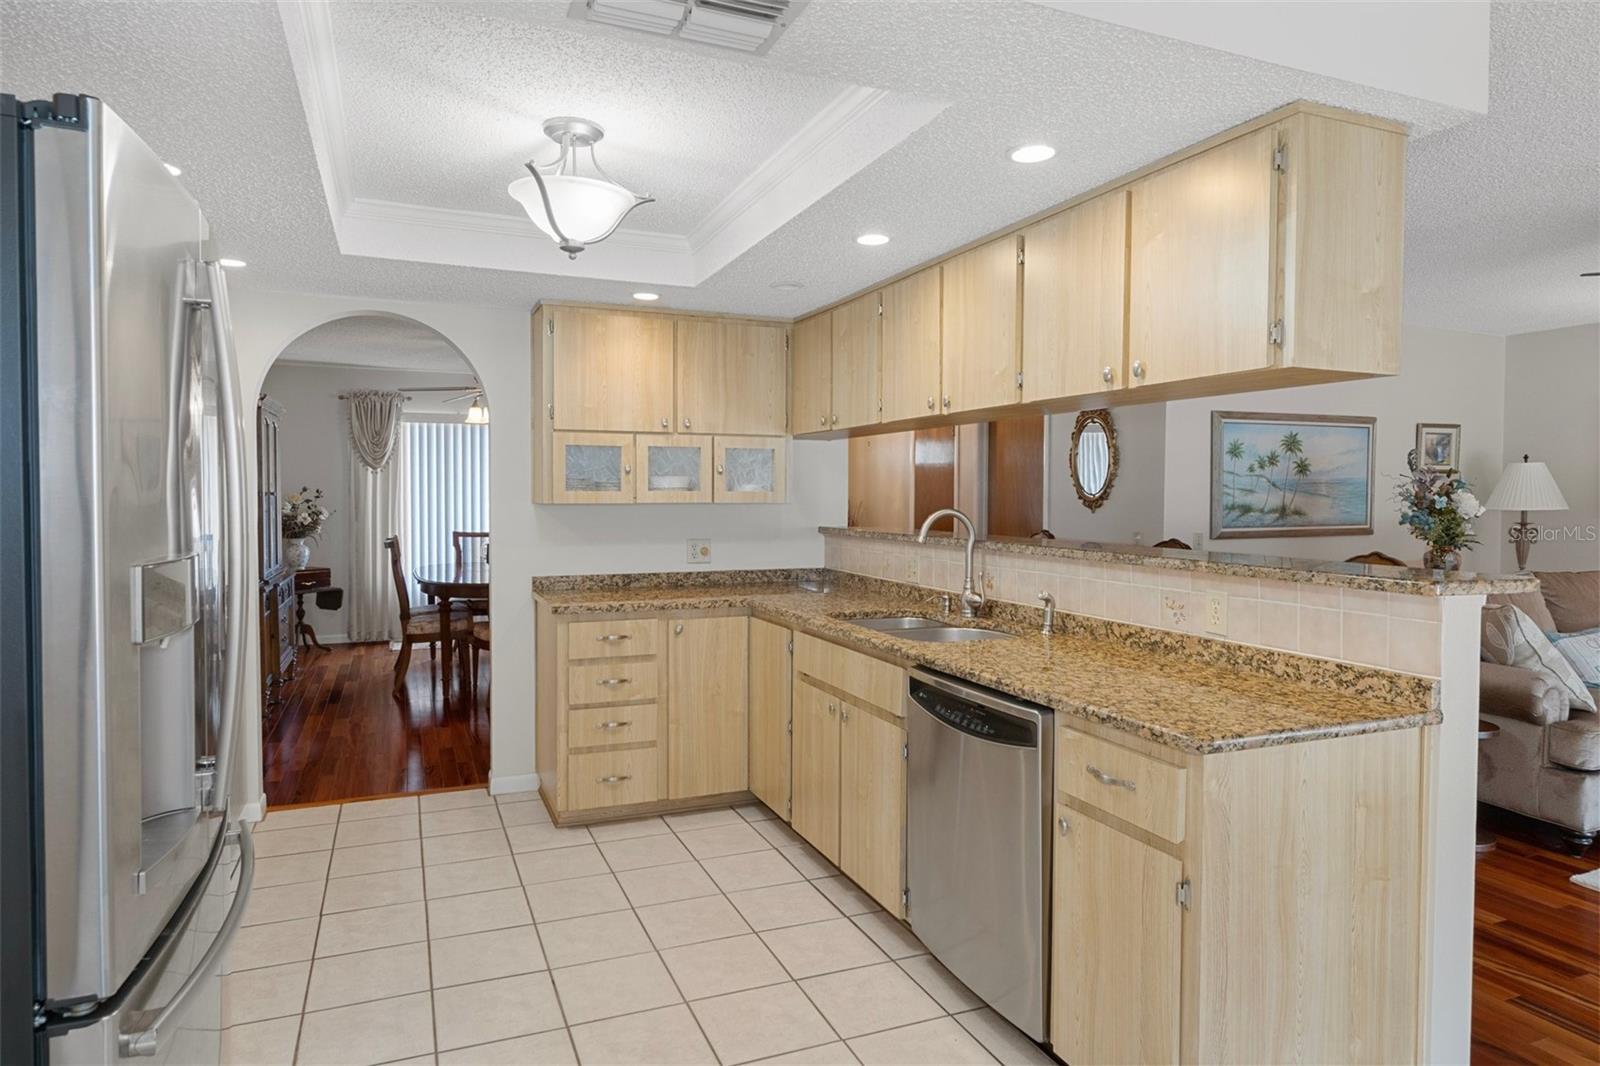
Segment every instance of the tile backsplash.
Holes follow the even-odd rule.
[[[1440,599],[1432,596],[1346,589],[1310,583],[1203,574],[1155,567],[989,552],[979,547],[974,560],[974,583],[987,597],[1037,607],[1040,592],[1049,592],[1060,611],[1435,678],[1440,674]],[[825,565],[831,569],[953,592],[962,589],[964,549],[949,542],[925,545],[826,536]]]

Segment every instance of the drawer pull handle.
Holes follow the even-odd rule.
[[[1086,772],[1100,783],[1108,786],[1124,788],[1131,792],[1137,790],[1135,781],[1115,777],[1104,772],[1091,764],[1086,764]]]
[[[616,642],[631,639],[631,634],[621,633],[615,634],[606,634],[595,637],[598,642]]]
[[[627,677],[617,677],[615,678],[606,678],[598,679],[596,683],[601,686],[610,687],[629,683],[631,679]]]
[[[596,779],[598,783],[607,784],[624,782],[631,779],[631,775],[610,775]]]
[[[597,724],[597,728],[604,730],[608,730],[622,728],[631,725],[631,720],[611,720]]]

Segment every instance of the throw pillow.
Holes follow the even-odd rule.
[[[1600,693],[1600,627],[1579,633],[1559,634],[1552,639],[1552,643],[1572,667],[1575,673],[1592,694]]]
[[[1540,674],[1566,693],[1569,707],[1592,712],[1596,710],[1595,696],[1587,689],[1564,656],[1553,647],[1550,640],[1525,613],[1516,607],[1486,604],[1482,612],[1482,629],[1481,652],[1489,661],[1530,670]]]
[[[1500,594],[1492,594],[1487,597],[1488,604],[1512,606],[1522,610],[1542,632],[1551,633],[1558,631],[1558,627],[1546,603],[1542,591],[1536,590],[1532,592]]]

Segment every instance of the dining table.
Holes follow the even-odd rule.
[[[445,686],[448,693],[453,647],[451,621],[452,601],[487,601],[489,594],[490,571],[488,561],[477,558],[464,558],[454,562],[417,564],[413,566],[412,575],[422,593],[437,602],[439,608],[441,649],[445,670]]]

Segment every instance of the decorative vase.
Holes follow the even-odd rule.
[[[1428,547],[1424,557],[1424,567],[1428,569],[1448,571],[1455,571],[1460,569],[1461,561],[1459,551],[1453,549],[1434,547]]]
[[[286,558],[291,568],[298,571],[306,568],[310,561],[310,547],[306,538],[289,538],[287,541]]]

